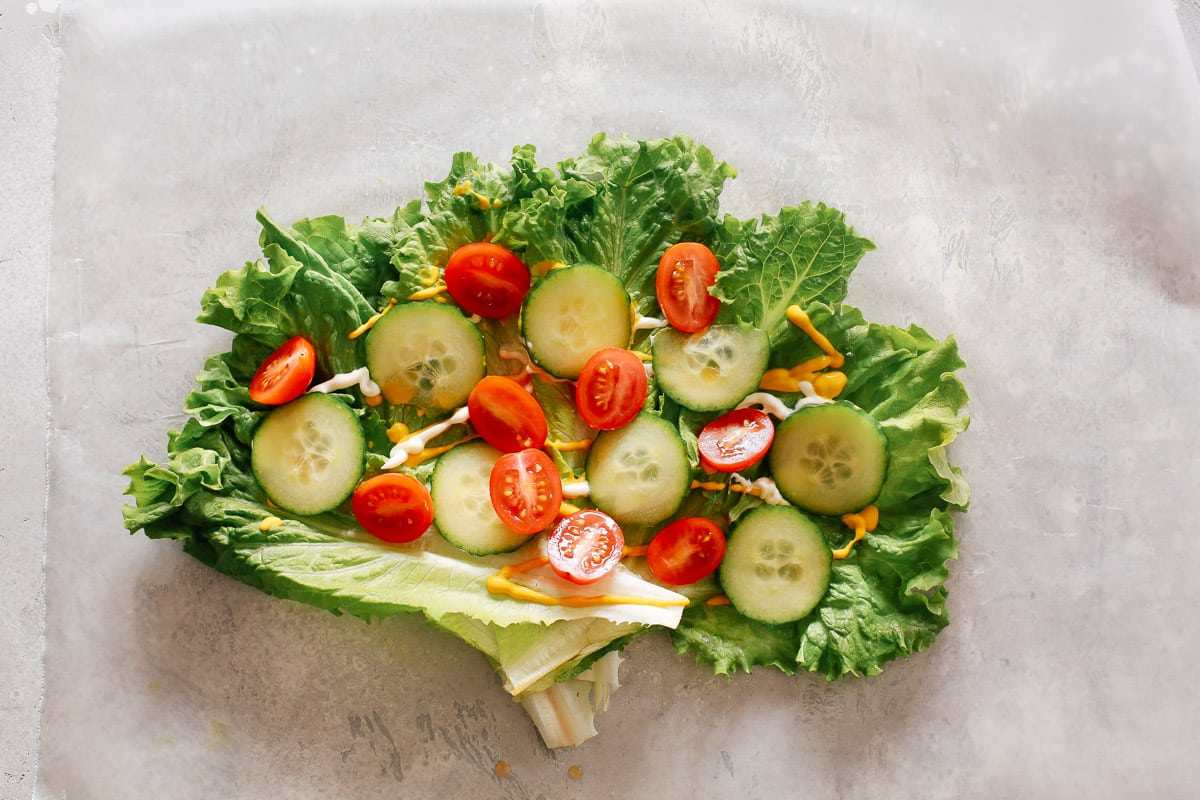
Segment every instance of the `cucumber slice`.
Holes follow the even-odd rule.
[[[586,469],[591,498],[595,505],[621,523],[640,524],[655,524],[672,515],[686,496],[690,483],[690,466],[682,440],[675,428],[660,417],[642,413],[622,429],[601,433],[590,450]]]
[[[654,338],[652,348],[655,375],[662,390],[679,404],[696,411],[717,411],[731,408],[757,388],[767,366],[770,353],[769,338],[765,332],[751,327],[738,325],[715,325],[702,332],[688,335],[672,329],[661,330]]]
[[[527,296],[522,313],[522,331],[532,356],[546,370],[559,377],[577,378],[589,357],[600,349],[610,346],[624,348],[629,345],[632,333],[630,299],[621,282],[610,272],[594,266],[577,266],[552,270]]]
[[[530,537],[512,530],[499,519],[492,506],[489,484],[492,468],[502,453],[481,441],[457,446],[439,458],[432,477],[431,494],[435,512],[434,522],[441,535],[450,543],[474,555],[486,555],[511,551],[523,545]]]
[[[845,401],[803,407],[779,425],[769,457],[770,470],[782,495],[797,507],[819,514],[836,515],[861,510],[878,496],[886,475],[889,457],[888,442],[878,423],[864,411]]]
[[[305,395],[271,412],[256,429],[252,442],[252,470],[259,484],[274,503],[285,510],[302,515],[313,515],[333,509],[342,504],[353,491],[363,474],[366,449],[364,432],[356,415],[344,402],[323,394],[315,393]]]
[[[395,405],[414,405],[438,412],[444,412],[463,405],[475,384],[484,376],[484,344],[479,330],[456,308],[433,302],[414,302],[398,305],[381,317],[367,336],[366,349],[367,364],[373,380],[379,384],[386,400]]]
[[[816,525],[796,509],[784,506],[762,506],[743,517],[733,529],[719,572],[721,586],[735,608],[746,617],[770,624],[781,624],[801,619],[810,613],[822,599],[829,585],[832,559],[830,550]]]

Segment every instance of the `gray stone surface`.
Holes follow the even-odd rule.
[[[8,426],[1,430],[0,798],[29,798],[40,748],[39,798],[476,797],[937,797],[1191,797],[1200,778],[1194,724],[1200,709],[1191,674],[1200,650],[1189,616],[1200,598],[1188,521],[1197,513],[1199,346],[1200,94],[1171,5],[1131,1],[1103,3],[940,4],[812,5],[803,13],[696,3],[655,12],[591,5],[506,5],[489,10],[342,6],[339,11],[240,3],[169,11],[150,3],[70,10],[56,51],[58,15],[7,3],[0,19],[0,123],[18,155],[0,157],[0,272],[6,280],[5,366],[31,380],[0,384]],[[192,374],[226,339],[191,322],[202,288],[254,252],[253,207],[263,203],[279,216],[380,211],[412,196],[462,147],[499,159],[513,142],[537,142],[548,160],[578,149],[598,129],[693,133],[740,169],[725,206],[742,215],[808,197],[839,204],[877,245],[850,289],[871,317],[959,335],[975,421],[956,452],[976,490],[950,587],[954,622],[931,651],[893,665],[878,679],[833,684],[763,672],[726,681],[673,654],[661,638],[635,643],[600,737],[574,752],[548,754],[476,653],[408,618],[370,626],[263,596],[202,568],[165,543],[123,536],[117,522],[122,466],[141,451],[158,456]],[[50,416],[45,698],[39,749],[41,539],[46,455],[43,339],[48,342]],[[52,250],[49,208],[56,72],[62,57]],[[490,770],[501,757],[515,768],[502,782]]]
[[[56,17],[48,14],[29,15],[15,4],[0,3],[0,164],[0,310],[0,360],[5,378],[0,382],[0,408],[4,413],[0,432],[0,734],[0,799],[29,799],[34,786],[38,722],[42,694],[44,511],[46,499],[46,449],[47,423],[45,310],[50,258],[55,102],[58,72]]]

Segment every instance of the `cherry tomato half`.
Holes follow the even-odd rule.
[[[249,390],[252,401],[267,405],[281,405],[297,398],[307,390],[314,376],[316,365],[316,352],[311,342],[299,335],[284,343],[264,360],[251,379]]]
[[[548,538],[546,547],[549,563],[554,572],[567,581],[582,585],[596,582],[613,570],[620,561],[624,547],[624,538],[621,528],[611,517],[599,511],[582,510],[560,520]]]
[[[513,252],[502,246],[485,242],[463,245],[452,254],[444,270],[444,278],[447,290],[458,305],[471,313],[488,318],[501,318],[518,311],[529,289],[531,280],[528,268]]]
[[[551,459],[543,450],[527,449],[519,452],[505,454],[494,464],[490,479],[490,495],[494,509],[503,523],[518,533],[533,534],[546,528],[557,518],[562,499],[561,477]]]
[[[756,464],[766,455],[774,439],[775,429],[770,417],[759,409],[745,408],[729,412],[705,425],[698,436],[698,447],[701,463],[705,470],[711,472],[735,472]]]
[[[602,430],[613,430],[624,426],[637,415],[645,403],[648,381],[643,364],[632,351],[614,347],[598,350],[586,362],[576,383],[576,404],[582,419],[590,427]]]
[[[677,520],[661,530],[650,543],[647,549],[647,564],[657,579],[669,585],[685,585],[694,583],[714,572],[720,564],[726,550],[726,538],[721,529],[711,520],[701,517],[691,517]]]
[[[680,242],[668,248],[661,258],[656,275],[656,293],[659,304],[671,326],[683,332],[692,333],[702,330],[712,323],[720,309],[720,301],[709,293],[709,288],[715,283],[719,267],[716,257],[707,246],[694,242]]]
[[[548,435],[547,420],[541,407],[531,394],[513,379],[501,376],[486,376],[471,391],[467,402],[471,424],[484,440],[502,452],[515,452],[529,448],[539,449],[544,446]]]
[[[418,539],[430,526],[433,519],[433,503],[430,494],[423,484],[411,476],[397,473],[382,473],[360,483],[353,493],[351,505],[354,516],[362,527],[377,538],[393,543],[403,543]]]

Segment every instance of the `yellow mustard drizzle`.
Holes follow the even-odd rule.
[[[265,533],[278,528],[284,524],[283,520],[276,516],[268,516],[261,520],[258,527],[260,531]]]
[[[807,313],[799,305],[791,305],[786,311],[787,320],[802,330],[830,359],[830,367],[839,368],[844,365],[844,357],[820,331],[816,329]]]
[[[877,506],[869,505],[859,512],[843,515],[841,519],[843,523],[854,531],[854,538],[844,546],[832,551],[833,559],[843,560],[849,557],[855,544],[865,538],[866,534],[876,529],[879,519],[879,512]]]
[[[797,305],[792,305],[786,311],[788,320],[799,328],[823,351],[823,355],[811,358],[789,369],[777,368],[766,371],[759,384],[762,390],[788,393],[800,391],[800,384],[805,381],[811,384],[816,394],[827,399],[832,399],[840,395],[847,384],[847,375],[839,370],[823,371],[831,367],[837,368],[844,365],[845,358],[812,323],[806,312]]]
[[[727,596],[723,595],[716,595],[709,598],[704,602],[708,606],[724,606],[731,605],[731,602]]]
[[[444,445],[433,447],[428,447],[413,455],[409,455],[405,462],[405,466],[415,467],[427,461],[437,457],[449,451],[459,445],[477,439],[478,435],[470,435],[457,441]]]
[[[831,366],[831,358],[827,355],[820,355],[809,359],[788,370],[789,374],[796,376],[819,372]]]
[[[563,501],[560,504],[559,512],[560,516],[569,516],[582,510],[577,506],[568,502]]]
[[[568,265],[564,262],[555,260],[543,260],[534,264],[532,270],[536,275],[543,276],[553,270],[564,268]]]
[[[748,494],[758,497],[764,497],[764,493],[762,488],[752,484],[748,487],[737,483],[728,484],[712,481],[703,481],[693,480],[690,485],[690,489],[694,490],[697,489],[704,491],[723,491],[727,489],[733,493]]]
[[[419,301],[431,299],[437,300],[439,295],[446,290],[445,284],[436,284],[423,289],[419,290],[409,295],[407,299],[411,301]]]
[[[402,423],[396,422],[391,425],[387,431],[387,437],[393,444],[397,444],[408,436],[410,432],[408,426]]]
[[[499,572],[486,578],[486,588],[490,593],[507,596],[513,599],[549,606],[588,607],[603,605],[644,605],[658,607],[676,607],[688,605],[689,601],[685,598],[674,600],[635,597],[619,595],[571,596],[554,597],[511,581],[511,577],[547,565],[548,559],[544,557],[537,557],[527,561],[502,567]]]
[[[421,285],[428,287],[437,283],[441,275],[441,270],[437,265],[429,264],[421,268],[418,274],[418,279]]]
[[[348,334],[348,338],[353,340],[358,338],[370,330],[396,303],[395,299],[390,299],[382,310],[373,315],[366,321]]]
[[[546,445],[551,448],[560,452],[575,452],[588,450],[594,441],[591,437],[575,441],[561,441],[547,440]]]
[[[833,399],[840,395],[847,384],[847,375],[841,371],[834,370],[814,376],[811,382],[817,394],[828,399]]]
[[[764,391],[785,393],[799,391],[800,378],[791,376],[790,371],[783,368],[769,369],[764,373],[760,381],[759,388]]]
[[[453,194],[458,197],[472,196],[478,204],[480,209],[485,211],[495,208],[500,208],[503,204],[502,199],[490,199],[484,195],[474,190],[472,183],[468,180],[460,183],[453,188]]]

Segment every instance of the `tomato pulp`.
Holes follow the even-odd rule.
[[[403,543],[418,539],[430,526],[433,519],[433,504],[430,494],[424,485],[411,476],[397,473],[383,473],[362,482],[354,491],[351,503],[352,511],[359,524],[367,531],[378,538],[391,543]]]
[[[624,538],[621,528],[611,517],[599,511],[584,510],[561,519],[548,538],[546,548],[549,563],[554,572],[564,579],[576,584],[584,585],[596,582],[615,569],[621,558],[624,547]]]
[[[645,403],[648,381],[644,365],[638,357],[629,350],[609,346],[598,351],[588,359],[576,383],[576,402],[580,415],[586,424],[595,429],[611,430],[623,427],[639,413]]]
[[[502,246],[486,242],[478,242],[459,247],[450,257],[444,271],[444,278],[447,290],[458,305],[471,313],[488,318],[501,318],[517,312],[530,288],[531,279],[529,269],[513,252]]]
[[[532,534],[547,528],[557,517],[562,500],[561,478],[551,458],[542,450],[528,449],[518,452],[505,454],[494,464],[490,479],[490,494],[493,506],[501,521],[510,528],[520,533]]]
[[[720,267],[716,257],[708,247],[696,242],[680,242],[668,248],[661,257],[656,276],[656,293],[659,304],[671,326],[683,332],[692,333],[700,331],[712,324],[720,308],[720,301],[708,292],[715,281]]]
[[[281,405],[297,398],[307,390],[315,374],[316,362],[316,352],[311,342],[299,335],[286,342],[269,355],[258,368],[251,380],[249,390],[251,399],[258,403],[266,405]]]
[[[657,579],[669,585],[685,585],[694,583],[711,574],[717,569],[725,553],[726,539],[721,529],[711,520],[701,517],[692,517],[677,520],[661,530],[649,544],[646,555],[648,565]]]
[[[483,439],[502,452],[515,452],[530,448],[540,449],[544,446],[548,435],[548,426],[544,412],[532,395],[513,379],[494,375],[483,378],[470,393],[467,402],[471,424]]]
[[[768,415],[758,409],[744,408],[729,412],[705,425],[698,436],[698,447],[701,464],[707,472],[735,472],[749,467],[759,462],[767,453],[773,442],[775,432],[774,425]]]

